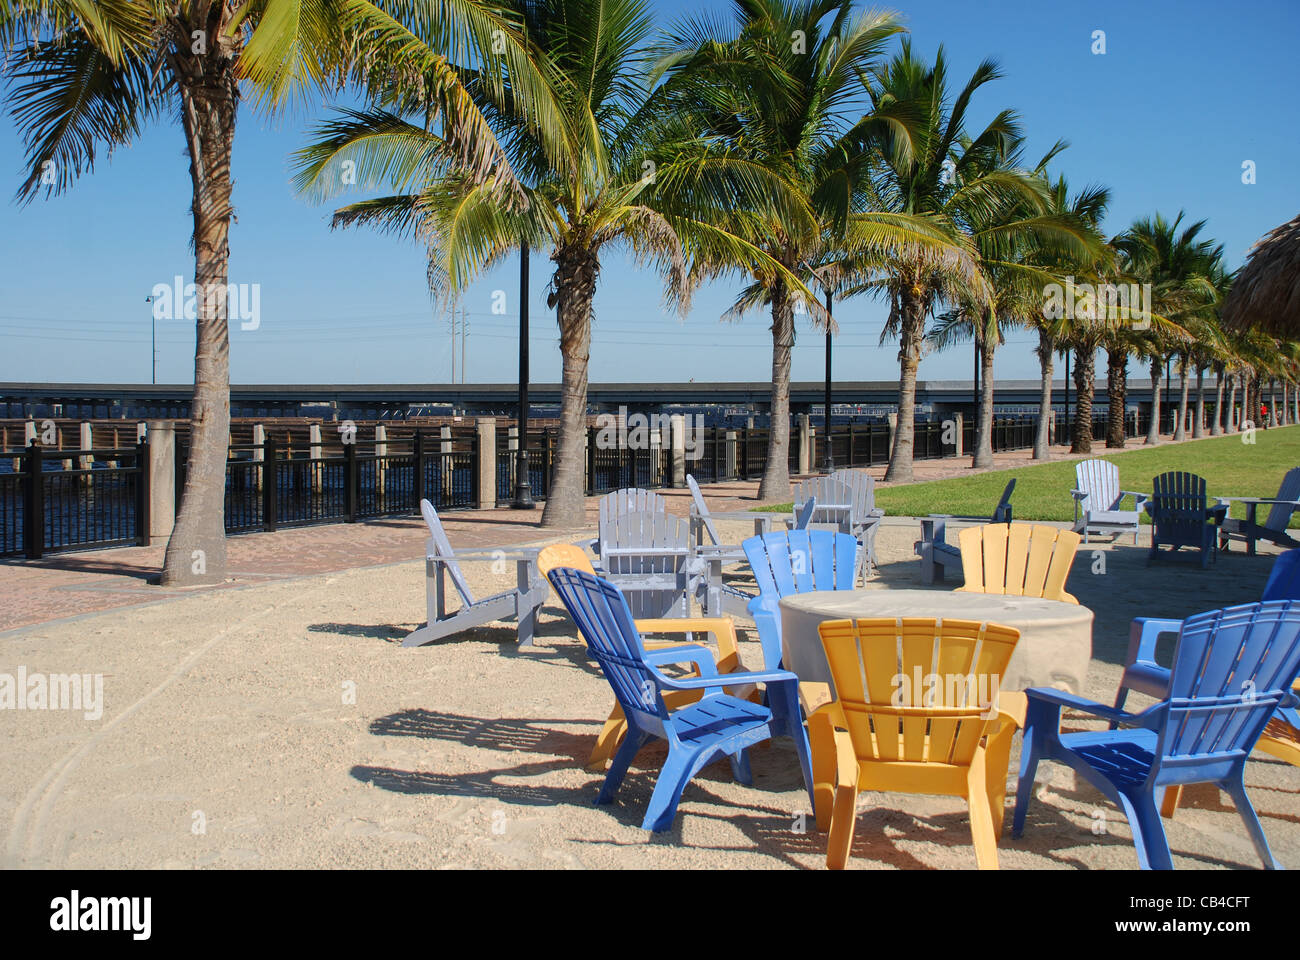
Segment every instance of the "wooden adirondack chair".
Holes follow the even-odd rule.
[[[1244,520],[1224,516],[1219,532],[1220,549],[1227,550],[1231,540],[1236,539],[1246,542],[1248,555],[1256,554],[1256,541],[1262,539],[1290,548],[1300,548],[1300,541],[1290,536],[1287,530],[1293,512],[1300,503],[1300,466],[1287,471],[1275,498],[1246,498],[1238,497],[1216,498],[1217,504],[1226,508],[1233,500],[1246,504],[1247,516]],[[1261,504],[1272,504],[1271,510],[1264,524],[1260,525],[1256,522],[1257,507]]]
[[[1167,698],[1136,715],[1055,689],[1034,687],[1026,691],[1029,701],[1013,826],[1013,835],[1021,835],[1039,761],[1054,760],[1070,766],[1121,809],[1130,823],[1140,868],[1171,869],[1173,864],[1157,803],[1166,791],[1188,784],[1210,782],[1229,793],[1266,868],[1278,868],[1243,784],[1245,760],[1278,707],[1296,702],[1288,690],[1300,669],[1300,605],[1293,601],[1256,603],[1198,614],[1181,623]],[[1062,707],[1106,720],[1125,729],[1062,733],[1060,729]]]
[[[744,669],[739,658],[734,621],[729,617],[713,618],[644,618],[635,620],[635,627],[643,634],[688,634],[691,639],[695,633],[712,634],[717,647],[716,667],[720,674],[734,673]],[[626,735],[627,721],[617,700],[598,736],[588,761],[589,768],[603,771]],[[595,576],[595,572],[585,552],[574,544],[553,544],[542,549],[536,562],[541,577],[548,578],[551,570],[561,567],[581,570]],[[663,695],[669,709],[675,709],[700,700],[700,691],[675,691]],[[745,699],[761,701],[760,692],[751,683],[726,688],[726,693]],[[644,641],[645,650],[656,650],[680,645],[681,641]]]
[[[638,488],[622,488],[602,496],[598,502],[598,524],[597,537],[588,542],[592,552],[599,560],[601,543],[605,536],[605,532],[614,519],[627,513],[666,513],[666,500],[654,492]]]
[[[707,504],[694,477],[687,473],[686,478],[693,500],[690,515],[691,537],[696,557],[708,566],[707,585],[703,603],[705,610],[710,613],[745,615],[751,596],[723,582],[722,567],[745,560],[743,548],[738,544],[724,544],[718,532]],[[754,518],[754,534],[761,535],[770,527],[770,517],[764,516]]]
[[[1018,629],[966,620],[921,618],[873,618],[822,622],[818,627],[838,698],[813,712],[808,721],[813,754],[815,806],[819,828],[830,827],[827,867],[843,869],[850,854],[860,791],[889,791],[963,797],[967,800],[977,863],[981,869],[996,869],[1008,754],[1005,743],[1016,729],[1016,718],[996,707],[997,688],[1019,640]],[[922,679],[937,676],[937,684]]]
[[[1011,497],[1017,481],[1013,477],[1007,484],[998,503],[989,517],[982,517],[933,514],[921,519],[922,538],[914,543],[914,551],[921,559],[921,582],[927,585],[943,581],[947,566],[958,567],[962,561],[959,548],[946,542],[946,522],[950,520],[972,521],[1010,524],[1012,520]]]
[[[420,646],[489,622],[514,619],[518,621],[518,635],[521,647],[530,645],[535,631],[537,612],[547,596],[546,582],[532,578],[532,560],[517,559],[517,585],[511,590],[476,600],[467,583],[435,510],[428,500],[421,500],[421,511],[430,532],[426,547],[426,624],[408,635],[402,642],[403,647]],[[446,576],[450,577],[462,605],[449,613],[446,609]],[[480,559],[480,555],[463,553],[462,558]]]
[[[667,741],[668,755],[655,786],[641,827],[658,832],[670,828],[683,790],[696,773],[717,759],[728,758],[737,782],[752,784],[747,748],[777,734],[772,708],[722,692],[737,683],[764,684],[768,702],[781,702],[787,715],[798,716],[797,678],[792,672],[773,670],[720,675],[710,652],[699,645],[680,645],[652,651],[645,649],[625,599],[613,583],[574,568],[555,568],[548,577],[614,691],[629,728],[607,774],[596,803],[611,803],[633,758],[652,737]],[[806,733],[800,723],[792,729],[810,799],[812,775]],[[696,690],[703,694],[698,702],[673,710],[666,703],[664,694]],[[693,664],[697,676],[671,679],[659,669],[670,664]]]
[[[1171,670],[1156,661],[1156,651],[1159,635],[1179,632],[1184,621],[1152,618],[1137,618],[1132,623],[1127,658],[1114,705],[1115,710],[1122,710],[1130,689],[1157,699],[1168,698]],[[1296,765],[1300,765],[1300,713],[1293,707],[1280,709],[1268,723],[1256,746],[1259,751],[1270,754]],[[1261,602],[1300,600],[1300,548],[1284,552],[1275,561],[1261,596]],[[1173,787],[1166,792],[1162,813],[1165,817],[1173,816],[1178,805],[1181,788]],[[1300,680],[1296,680],[1292,689],[1300,693]]]
[[[600,565],[604,576],[617,584],[624,590],[636,617],[685,616],[690,614],[690,599],[708,588],[708,565],[696,557],[690,543],[688,522],[672,515],[654,510],[616,515],[609,520],[601,534],[599,547]]]
[[[874,504],[874,479],[867,473],[856,470],[839,470],[827,476],[806,479],[797,485],[794,497],[793,516],[797,522],[807,500],[816,500],[810,523],[827,523],[836,525],[840,532],[852,534],[864,548],[859,557],[859,577],[865,578],[876,565],[875,537],[884,512]]]
[[[1184,545],[1200,551],[1201,568],[1207,567],[1210,560],[1216,558],[1215,541],[1216,526],[1226,513],[1227,506],[1207,507],[1206,484],[1204,479],[1192,473],[1171,471],[1153,478],[1153,495],[1144,505],[1153,522],[1152,542],[1148,558],[1148,563],[1158,558],[1160,545],[1172,547],[1169,553],[1175,553]]]
[[[1119,485],[1119,469],[1113,462],[1097,459],[1090,459],[1076,464],[1076,488],[1071,491],[1075,509],[1074,531],[1082,533],[1084,543],[1088,543],[1089,534],[1095,532],[1120,534],[1131,529],[1137,545],[1141,513],[1147,494],[1120,490]],[[1134,510],[1121,510],[1123,499],[1130,496],[1134,498]]]
[[[1080,539],[1079,534],[1046,525],[1011,523],[970,527],[960,532],[959,541],[965,584],[957,591],[1035,597],[1077,604],[1078,600],[1064,589]]]

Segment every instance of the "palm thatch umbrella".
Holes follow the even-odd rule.
[[[1246,263],[1237,275],[1223,309],[1223,319],[1228,326],[1237,329],[1252,328],[1280,338],[1292,340],[1300,338],[1300,215],[1276,228],[1254,245]]]

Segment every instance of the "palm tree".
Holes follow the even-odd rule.
[[[673,29],[661,49],[656,73],[664,75],[677,107],[691,112],[711,150],[701,157],[715,163],[728,162],[732,175],[761,171],[770,195],[759,204],[737,205],[726,225],[805,283],[848,297],[852,278],[868,274],[887,257],[903,254],[941,259],[966,253],[947,226],[922,213],[883,209],[872,189],[873,162],[881,149],[910,156],[914,138],[903,104],[877,101],[867,113],[861,77],[875,65],[887,40],[901,30],[894,15],[885,13],[854,14],[852,0],[736,0],[734,22],[722,25],[710,18],[689,19]],[[830,316],[779,273],[764,269],[741,292],[728,315],[735,319],[752,307],[768,307],[773,323],[771,422],[766,466],[758,494],[761,499],[788,497],[789,384],[795,313],[802,301],[816,322],[830,324]],[[701,260],[702,271],[730,266]]]
[[[742,237],[716,226],[725,208],[757,204],[771,182],[761,172],[711,157],[688,113],[668,109],[669,90],[652,88],[644,66],[644,42],[652,25],[645,0],[542,0],[521,6],[525,33],[551,71],[564,134],[550,145],[530,132],[530,118],[509,99],[487,115],[519,177],[524,203],[513,210],[496,201],[497,184],[468,177],[422,124],[419,100],[398,104],[414,117],[384,110],[341,112],[299,156],[298,187],[321,197],[338,191],[337,169],[350,159],[369,172],[368,185],[385,181],[402,192],[345,206],[334,213],[335,226],[367,225],[419,238],[428,247],[430,284],[439,295],[455,295],[483,269],[515,251],[522,238],[533,248],[549,246],[555,264],[548,304],[556,309],[560,338],[563,390],[554,471],[541,525],[570,528],[583,525],[588,366],[594,299],[604,252],[620,246],[662,273],[670,303],[684,308],[694,282],[692,264],[727,265],[779,276],[802,297],[807,291],[795,276]]]
[[[207,3],[124,0],[91,4],[76,0],[10,0],[0,6],[0,45],[7,53],[1,70],[11,86],[11,114],[24,133],[28,176],[18,191],[19,199],[31,201],[49,179],[46,196],[69,189],[78,176],[93,169],[98,154],[136,141],[147,122],[162,116],[179,117],[190,162],[196,298],[196,353],[189,456],[179,515],[166,550],[162,578],[164,585],[220,581],[225,575],[224,495],[229,429],[229,343],[225,298],[228,280],[229,230],[234,210],[231,160],[238,107],[246,92],[270,109],[315,90],[365,76],[368,69],[424,77],[428,102],[449,147],[480,178],[489,170],[502,171],[502,150],[445,54],[448,50],[500,69],[483,70],[489,77],[511,72],[519,98],[527,100],[549,136],[555,128],[543,82],[514,23],[485,0],[470,0],[451,6],[381,0],[217,0]],[[504,195],[513,188],[508,178],[497,177]],[[484,84],[499,93],[502,85],[488,78]]]

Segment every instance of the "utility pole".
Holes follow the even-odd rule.
[[[156,361],[157,357],[156,344],[156,312],[151,309],[151,326],[152,330],[151,341],[151,383],[156,385]],[[145,298],[146,304],[152,304],[154,298],[152,295]]]
[[[467,312],[462,308],[461,317],[461,384],[466,383],[466,378],[467,341],[468,335],[468,317]]]
[[[453,308],[450,315],[451,337],[451,382],[454,384],[458,382],[456,373],[457,341],[457,321],[456,310]]]

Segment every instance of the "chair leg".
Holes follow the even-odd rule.
[[[627,731],[627,724],[621,708],[616,702],[597,737],[591,754],[588,760],[588,768],[594,771],[603,771],[607,763],[623,741]]]
[[[827,715],[819,713],[810,717],[808,722],[813,784],[813,801],[817,827],[821,832],[830,829],[837,779],[836,749],[832,722]]]
[[[1019,838],[1022,834],[1028,807],[1034,787],[1034,779],[1040,758],[1037,740],[1041,733],[1037,732],[1034,726],[1027,724],[1024,732],[1021,755],[1021,766],[1016,789],[1016,801],[1013,816],[1012,835]]]
[[[1002,728],[990,735],[984,753],[985,777],[985,791],[996,837],[1001,837],[1003,829],[1007,775],[1011,748],[1016,728],[1010,722],[1004,722]]]
[[[693,758],[684,749],[671,749],[654,788],[642,825],[643,829],[659,833],[671,827],[681,795],[690,778]]]
[[[973,844],[978,868],[982,870],[997,870],[997,831],[991,809],[986,780],[986,755],[978,749],[968,774],[967,799]]]
[[[1164,796],[1161,805],[1160,812],[1162,817],[1169,818],[1173,818],[1181,800],[1182,790],[1182,785],[1174,785],[1165,788]]]
[[[729,756],[729,761],[734,779],[742,785],[751,786],[753,782],[752,773],[750,766],[748,749],[743,749]]]
[[[1232,798],[1239,814],[1244,822],[1256,851],[1266,869],[1283,869],[1281,865],[1272,854],[1252,803],[1246,793],[1242,778],[1244,769],[1234,777],[1220,784]]]
[[[835,789],[827,852],[827,866],[831,869],[843,869],[850,855],[855,829],[857,799],[859,790],[855,776],[851,783],[837,785]]]
[[[649,735],[638,731],[629,731],[630,735],[625,737],[615,756],[596,801],[598,805],[611,803],[620,788],[627,770],[632,760],[649,738]]]
[[[1151,793],[1141,793],[1136,795],[1120,794],[1123,809],[1131,829],[1140,869],[1170,870],[1174,868],[1163,824]]]

